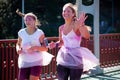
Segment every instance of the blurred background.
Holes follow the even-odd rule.
[[[76,0],[24,0],[24,13],[32,12],[37,16],[40,21],[42,25],[39,28],[43,30],[47,38],[48,37],[57,37],[58,35],[58,28],[62,23],[63,25],[64,21],[61,14],[62,14],[62,9],[63,5],[69,2],[73,3],[74,5],[76,2]],[[22,27],[22,17],[20,17],[17,13],[16,15],[16,11],[18,8],[21,12],[22,10],[22,0],[0,0],[0,39],[16,39],[18,37],[17,33]],[[120,33],[120,8],[118,7],[119,3],[118,0],[100,0],[100,18],[99,22],[100,24],[99,26],[100,34],[119,33]],[[86,20],[86,24],[92,27],[91,35],[92,34],[93,34],[93,17],[94,16],[87,14],[89,18]],[[86,6],[92,5],[94,1],[95,0],[83,0],[82,3],[83,4]]]

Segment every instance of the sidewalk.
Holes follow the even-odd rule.
[[[116,66],[112,67],[106,68],[103,69],[103,73],[95,75],[88,74],[84,74],[82,75],[82,79],[80,80],[120,80],[120,66]]]
[[[120,80],[120,65],[118,66],[111,67],[105,68],[103,69],[103,73],[95,75],[89,74],[84,74],[82,75],[82,79],[80,80]],[[54,79],[57,80],[59,79]]]

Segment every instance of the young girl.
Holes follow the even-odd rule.
[[[26,26],[26,28],[24,28],[20,30],[19,29],[18,36],[18,40],[16,46],[17,53],[19,54],[18,63],[19,71],[18,80],[38,80],[42,70],[42,66],[47,65],[49,64],[53,56],[54,55],[52,55],[48,53],[47,52],[48,49],[45,44],[44,40],[45,36],[43,31],[42,30],[37,28],[37,25],[39,25],[39,23],[36,16],[32,13],[28,13],[23,15],[25,24]]]
[[[76,18],[76,12],[74,8],[74,5],[70,3],[68,3],[63,6],[63,10],[62,15],[65,21],[65,23],[59,27],[59,41],[55,43],[53,42],[50,43],[50,48],[59,47],[57,46],[61,47],[59,51],[58,50],[57,61],[57,67],[58,79],[61,80],[68,80],[68,77],[70,77],[70,80],[80,80],[81,76],[84,70],[85,71],[91,69],[99,64],[99,62],[97,58],[92,54],[94,53],[91,53],[91,51],[84,47],[82,47],[80,46],[82,39],[82,37],[86,39],[89,39],[90,35],[90,34],[87,27],[89,27],[84,24],[85,19],[86,21],[87,16],[85,16],[85,13],[82,13],[80,16],[80,18]]]

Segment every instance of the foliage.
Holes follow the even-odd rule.
[[[0,17],[1,15],[0,20],[0,34],[3,34],[1,35],[0,36],[0,38],[3,38],[1,39],[6,38],[14,38],[14,37],[16,34],[19,28],[18,25],[22,25],[20,24],[21,20],[22,19],[17,19],[20,18],[16,15],[15,10],[16,12],[16,7],[17,7],[22,4],[17,4],[20,3],[16,0],[10,0],[6,1],[2,0],[4,1],[0,1]]]
[[[75,4],[76,0],[24,0],[25,2],[24,7],[25,13],[32,12],[35,14],[36,14],[42,25],[38,28],[42,29],[47,37],[56,36],[58,36],[58,28],[62,23],[63,25],[64,21],[61,14],[62,12],[62,8],[64,4],[70,2],[74,4]],[[15,11],[18,9],[21,11],[22,11],[22,0],[0,0],[0,35],[0,39],[6,39],[13,38],[17,38],[17,33],[22,27],[22,18],[18,15],[17,15]],[[111,21],[115,22],[114,23],[115,28],[116,28],[114,32],[120,32],[120,18],[119,16],[120,12],[118,6],[118,2],[115,0],[101,0],[100,3],[100,31],[101,33],[105,33],[106,30],[111,26],[112,26]],[[94,2],[94,0],[83,0],[83,4],[86,4],[88,6]],[[89,15],[89,19],[85,22],[90,26],[94,24],[91,24],[93,20],[91,19],[95,17],[93,17]],[[113,12],[112,11],[112,1],[114,1],[114,5],[113,8],[115,5],[114,14],[114,20],[111,16]],[[108,23],[108,25],[104,25],[106,24],[103,25],[107,27],[102,27],[101,22],[103,21]]]
[[[72,2],[72,4],[76,0],[23,0],[25,1],[24,5],[25,9],[24,8],[25,12],[24,10],[25,13],[32,12],[35,14],[36,14],[42,25],[42,26],[38,28],[40,28],[45,32],[46,36],[58,36],[58,29],[59,25],[63,24],[63,20],[61,14],[62,10],[62,6],[66,3],[68,2]],[[6,39],[13,38],[17,38],[17,32],[18,32],[20,28],[21,30],[22,23],[22,19],[21,17],[17,15],[15,11],[19,8],[20,11],[22,11],[22,0],[2,0],[4,1],[0,1],[0,17],[1,15],[0,20],[0,34],[3,34],[1,35],[0,35],[0,39]]]

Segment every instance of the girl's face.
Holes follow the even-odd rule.
[[[72,19],[74,16],[74,14],[71,8],[69,7],[67,7],[63,9],[62,15],[64,19],[69,20],[67,19]]]
[[[25,25],[31,27],[35,27],[35,21],[34,17],[30,16],[28,16],[23,20],[25,21]]]

